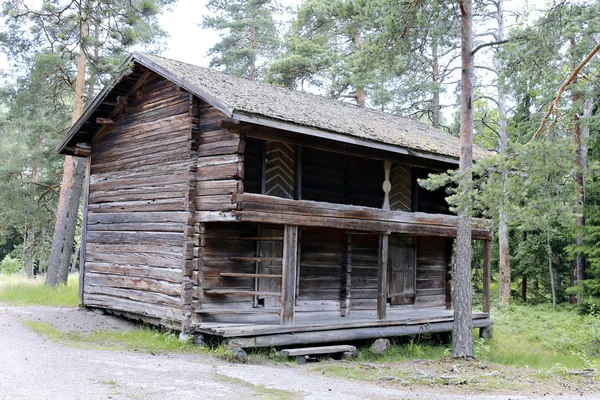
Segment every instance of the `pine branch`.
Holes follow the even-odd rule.
[[[558,109],[558,104],[562,95],[568,86],[575,80],[579,73],[582,68],[587,64],[600,49],[600,44],[597,44],[573,71],[567,79],[561,86],[554,100],[550,105],[546,114],[541,122],[540,126],[536,132],[528,143],[530,143],[538,138],[544,129],[549,117],[554,111]],[[556,124],[556,119],[548,128],[549,129]]]

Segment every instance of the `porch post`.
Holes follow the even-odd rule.
[[[491,240],[484,240],[484,254],[483,277],[483,302],[482,300],[483,308],[483,312],[490,313],[490,295],[491,273]]]
[[[292,225],[285,225],[284,230],[283,252],[282,269],[281,302],[280,321],[281,324],[293,324],[295,317],[295,310],[298,258],[298,226]]]
[[[388,262],[389,240],[389,234],[382,234],[380,237],[378,259],[378,281],[377,310],[379,319],[386,319],[387,288],[388,274]]]

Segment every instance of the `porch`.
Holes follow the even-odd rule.
[[[292,325],[280,325],[279,316],[273,315],[269,318],[262,314],[259,322],[249,323],[201,322],[192,326],[193,331],[220,338],[224,344],[243,347],[261,347],[299,345],[318,343],[333,343],[338,342],[431,333],[451,332],[453,325],[453,311],[440,308],[389,307],[385,320],[378,319],[377,310],[364,310],[356,311],[345,317],[340,316],[339,312],[301,313],[296,314],[296,322]],[[486,328],[493,324],[489,317],[489,312],[475,312],[473,316],[473,328]]]

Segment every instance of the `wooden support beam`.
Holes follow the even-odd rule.
[[[351,310],[351,283],[352,261],[352,236],[349,234],[343,234],[342,264],[341,291],[341,315],[345,317],[349,315]]]
[[[386,235],[380,235],[378,262],[378,276],[377,299],[377,311],[379,319],[386,319],[386,313],[387,297],[388,265],[389,241],[389,235],[385,234]]]
[[[130,97],[124,96],[117,96],[117,105],[122,106],[120,107],[130,106],[132,102]]]
[[[79,292],[79,306],[81,307],[85,306],[84,301],[84,291],[85,271],[87,235],[88,209],[91,163],[91,155],[88,155],[86,161],[86,165],[84,187],[84,194],[82,216],[80,247],[80,251],[79,255],[80,259],[80,265],[79,270],[80,272],[78,294]]]
[[[484,240],[484,254],[483,277],[483,302],[482,300],[483,308],[483,312],[490,313],[490,296],[491,274],[491,240]]]
[[[290,225],[285,225],[284,230],[282,273],[283,278],[281,288],[281,309],[280,320],[281,324],[293,324],[295,319],[296,286],[297,282],[298,254],[298,240],[299,230],[298,226]]]
[[[97,117],[96,120],[96,124],[103,125],[114,125],[114,120],[109,118],[105,118]]]

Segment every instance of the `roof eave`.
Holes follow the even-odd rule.
[[[361,138],[335,132],[327,131],[316,128],[299,125],[290,122],[268,118],[257,115],[234,110],[231,116],[234,120],[280,129],[305,135],[328,139],[339,142],[367,147],[388,152],[433,160],[451,164],[458,165],[459,161],[458,158],[446,155],[421,151],[400,146]]]

